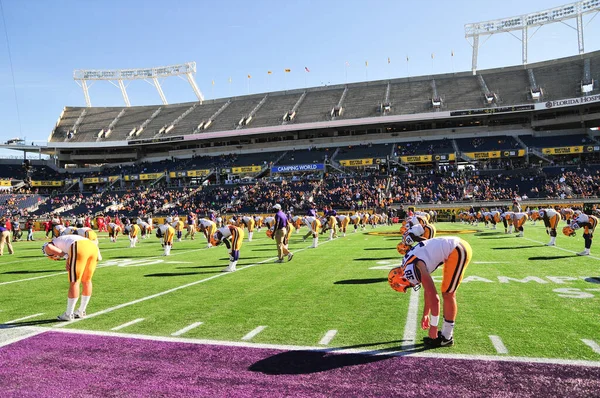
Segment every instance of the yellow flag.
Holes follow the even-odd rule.
[[[434,59],[434,53],[431,54],[431,59]]]
[[[368,67],[368,61],[365,61],[365,66]]]
[[[291,72],[291,69],[285,69],[283,70],[287,73]]]
[[[213,79],[212,81],[212,85],[214,86],[215,85],[215,81]]]
[[[251,75],[249,74],[247,76],[249,80],[251,77]]]
[[[272,74],[272,71],[269,70],[267,73],[270,75]]]

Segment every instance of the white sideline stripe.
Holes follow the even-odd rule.
[[[70,322],[55,325],[54,328],[60,328],[80,321],[98,316],[132,305],[159,297],[183,289],[227,275],[234,274],[240,271],[272,261],[279,257],[272,257],[263,261],[238,268],[236,272],[228,272],[220,273],[204,279],[199,280],[183,285],[145,297],[102,310],[88,315],[84,318],[77,318]],[[306,248],[297,250],[296,253],[311,248],[306,246]],[[333,241],[328,241],[321,244],[325,244]]]
[[[581,341],[592,349],[595,353],[600,354],[600,345],[599,345],[593,340],[585,339],[581,339]]]
[[[26,333],[16,336],[12,338],[0,341],[0,348],[4,347],[22,340],[44,333],[48,330],[50,330],[48,328],[34,327],[28,328],[30,327],[26,328],[18,328],[21,329],[26,329],[30,330]]]
[[[45,278],[61,275],[67,274],[66,270],[65,272],[61,272],[34,277],[29,278],[10,281],[0,283],[0,286],[10,284],[28,281]],[[176,252],[171,254],[172,256],[180,254],[184,254],[201,250],[205,250],[207,248],[203,248],[199,249],[195,249],[187,251],[181,252]],[[139,260],[146,260],[158,258],[159,259],[164,257],[160,255],[156,256],[140,258]],[[114,265],[98,265],[97,268],[109,267],[110,266],[116,266]],[[106,261],[111,261],[110,259],[106,259]],[[9,263],[3,263],[4,265]],[[20,260],[16,262],[21,262]],[[39,257],[42,258],[42,256]]]
[[[326,333],[323,337],[319,342],[319,345],[328,345],[333,339],[337,334],[337,330],[330,330],[326,332]]]
[[[563,248],[556,246],[549,246],[547,247],[552,247],[559,250],[565,251],[570,253],[577,254],[578,252]],[[538,243],[542,245],[545,245],[545,243],[543,242],[528,238],[523,238],[532,242]],[[590,256],[584,256],[584,257],[600,260],[600,257]]]
[[[410,294],[408,310],[405,326],[403,337],[402,348],[410,348],[414,346],[416,338],[418,322],[418,316],[417,316],[419,304],[419,293],[413,289],[411,289],[411,294]]]
[[[352,354],[359,354],[375,356],[390,356],[401,357],[405,356],[427,358],[469,360],[532,363],[577,366],[582,366],[600,368],[600,361],[580,360],[575,360],[555,358],[517,357],[513,356],[483,355],[453,354],[446,354],[439,351],[430,353],[426,352],[396,351],[355,349],[333,348],[258,343],[235,341],[223,341],[187,338],[145,335],[98,331],[71,329],[52,329],[51,332],[125,338],[137,340],[204,345],[247,348],[277,350],[298,351],[310,350],[318,352]],[[44,331],[48,331],[48,328],[39,328]]]
[[[498,354],[508,354],[508,350],[504,344],[503,343],[500,337],[495,335],[490,335],[489,337],[492,343]]]
[[[110,330],[114,331],[117,331],[135,324],[141,322],[145,320],[145,318],[139,318],[123,324],[115,327]]]
[[[35,314],[12,320],[5,322],[5,324],[9,324],[25,320],[41,316],[42,315],[44,315],[44,313],[37,313],[39,314]]]
[[[268,327],[266,326],[259,326],[253,330],[245,335],[240,339],[247,341],[251,340],[253,338],[265,329]]]
[[[187,332],[203,324],[203,322],[195,322],[171,334],[171,336],[178,336]]]

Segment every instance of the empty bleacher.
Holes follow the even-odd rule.
[[[233,100],[229,106],[220,114],[208,129],[209,132],[220,131],[235,130],[238,126],[239,121],[246,116],[259,104],[263,97],[256,96],[245,99],[239,99]]]
[[[67,137],[67,133],[72,129],[76,121],[79,117],[85,108],[77,107],[78,108],[66,107],[64,112],[57,125],[51,137],[51,141],[56,142],[63,141]]]
[[[126,108],[125,112],[114,127],[110,135],[105,139],[109,141],[116,141],[125,140],[133,129],[141,126],[160,106],[141,106],[139,107],[132,107]],[[111,121],[109,121],[104,128],[107,129]]]
[[[411,114],[431,111],[431,101],[432,95],[431,80],[417,80],[411,81],[391,84],[390,97],[391,108],[389,115]]]
[[[340,148],[338,153],[335,158],[335,160],[361,159],[374,158],[385,158],[390,155],[394,144],[379,144],[375,145],[361,145],[345,147]]]
[[[318,163],[324,163],[326,158],[330,158],[335,150],[335,148],[331,149],[325,148],[327,149],[317,149],[295,150],[289,150],[281,160],[277,162],[277,165],[300,165]]]
[[[563,147],[570,146],[579,146],[594,143],[590,137],[585,134],[572,134],[556,135],[523,136],[518,136],[528,147],[539,148]]]
[[[480,137],[457,139],[455,140],[460,150],[466,152],[482,152],[499,150],[522,149],[521,145],[512,136],[498,136],[496,137]]]
[[[299,108],[293,123],[305,123],[326,121],[331,119],[331,111],[338,103],[344,90],[342,89],[325,89],[323,90],[308,92]]]
[[[283,116],[294,107],[295,104],[301,96],[300,92],[296,94],[276,96],[269,96],[266,101],[254,116],[252,120],[247,127],[251,128],[273,126],[281,125],[283,120]]]
[[[77,132],[69,142],[84,142],[95,141],[100,131],[108,127],[108,126],[122,110],[122,108],[106,107],[108,108],[87,108],[86,113],[81,123],[77,128]]]
[[[205,122],[209,120],[211,116],[223,106],[224,102],[206,102],[202,104],[199,104],[183,119],[175,126],[175,128],[165,135],[185,135],[192,134],[199,124],[204,121]]]
[[[401,142],[396,144],[396,148],[393,153],[397,156],[429,155],[434,154],[446,154],[455,152],[451,139],[444,139],[442,140],[416,141],[410,142]]]
[[[343,105],[343,114],[340,118],[352,119],[356,118],[371,117],[379,115],[378,106],[384,102],[387,84],[381,84],[363,86],[350,86],[345,98]]]
[[[543,89],[545,100],[552,100],[578,97],[582,95],[581,90],[581,82],[583,75],[583,60],[569,62],[558,62],[535,68],[534,71],[537,83]]]
[[[527,72],[524,70],[514,70],[510,71],[502,71],[490,73],[481,73],[490,91],[498,95],[502,105],[507,105],[522,104],[530,102],[531,100],[528,95],[528,87],[530,86]]]
[[[436,79],[438,93],[444,100],[444,108],[451,110],[466,109],[481,108],[486,106],[483,93],[475,76],[466,76],[462,77]]]

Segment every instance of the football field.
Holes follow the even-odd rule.
[[[37,234],[38,241],[15,243],[16,255],[0,257],[0,332],[5,334],[0,346],[43,332],[52,331],[65,335],[134,336],[148,340],[190,342],[291,350],[319,348],[353,354],[363,352],[390,355],[527,362],[600,367],[600,242],[596,242],[589,257],[575,256],[584,247],[581,236],[569,238],[559,234],[556,247],[543,246],[549,240],[542,225],[525,224],[525,238],[505,234],[502,226],[495,230],[463,224],[437,223],[438,236],[455,235],[467,240],[473,248],[473,258],[457,293],[458,310],[453,347],[424,351],[421,340],[426,334],[419,326],[423,301],[422,292],[397,293],[388,286],[388,271],[402,262],[395,245],[400,241],[399,226],[370,228],[329,241],[321,235],[318,249],[309,248],[311,242],[301,240],[305,229],[291,238],[290,248],[296,254],[291,262],[276,264],[276,244],[262,232],[255,232],[253,242],[245,240],[240,252],[239,270],[231,274],[219,271],[229,263],[226,247],[207,248],[202,235],[194,241],[175,242],[170,256],[163,258],[160,241],[153,236],[130,249],[127,237],[119,237],[118,243],[111,243],[106,236],[100,235],[100,246],[103,257],[94,277],[94,291],[84,319],[62,324],[54,319],[65,310],[68,283],[64,263],[47,260],[40,251],[44,236]],[[441,282],[441,268],[433,274],[436,282]]]

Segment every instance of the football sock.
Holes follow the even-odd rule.
[[[68,314],[73,314],[78,298],[68,298],[66,312]]]
[[[253,233],[254,232],[249,232],[248,237],[249,239],[247,240],[252,241]]]
[[[90,300],[91,296],[87,296],[83,295],[82,294],[80,304],[79,311],[82,312],[86,311],[87,306]]]
[[[448,321],[444,319],[442,330],[442,336],[446,339],[451,339],[453,335],[454,323],[453,321]]]

